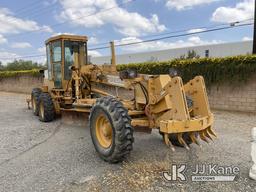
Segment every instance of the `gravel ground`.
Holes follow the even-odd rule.
[[[137,174],[136,170],[142,169],[145,164],[148,172],[153,172],[160,163],[164,162],[168,164],[187,164],[188,170],[194,169],[196,164],[202,164],[206,163],[217,164],[221,166],[228,165],[238,166],[240,169],[240,176],[233,182],[193,182],[189,180],[185,182],[166,182],[161,178],[150,184],[149,188],[144,188],[145,191],[151,190],[154,191],[256,191],[256,182],[249,179],[248,174],[249,170],[252,165],[250,154],[250,131],[252,127],[256,126],[255,114],[234,113],[219,111],[215,111],[215,123],[214,128],[218,134],[218,139],[209,144],[203,144],[202,149],[192,144],[189,151],[182,148],[176,148],[176,152],[171,152],[163,143],[156,130],[152,135],[141,133],[135,133],[135,140],[134,149],[131,155],[128,159],[128,164],[117,164],[111,165],[101,160],[97,155],[92,144],[88,128],[79,126],[64,124],[59,119],[49,123],[41,123],[38,118],[32,115],[32,111],[26,108],[26,95],[0,92],[0,191],[7,192],[18,192],[24,191],[28,192],[45,191],[72,191],[76,192],[92,190],[92,187],[100,191],[110,191],[105,181],[107,176],[110,178],[116,178],[107,174],[111,173],[128,182]],[[128,190],[122,186],[117,186],[116,191]],[[187,174],[189,179],[190,173]]]

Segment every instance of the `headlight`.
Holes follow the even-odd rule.
[[[121,80],[126,79],[133,79],[137,77],[138,75],[136,70],[134,69],[129,69],[119,72],[119,75],[120,79],[123,79]]]
[[[177,69],[173,68],[170,68],[169,70],[169,74],[172,78],[177,76],[181,76],[180,75]]]

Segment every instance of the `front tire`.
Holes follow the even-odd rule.
[[[33,88],[32,92],[31,93],[31,102],[33,113],[36,117],[37,116],[39,115],[39,99],[40,95],[42,92],[40,88]]]
[[[127,155],[130,154],[134,140],[133,135],[133,128],[131,125],[131,118],[129,117],[127,109],[123,107],[122,103],[111,97],[103,97],[98,99],[97,99],[96,103],[93,107],[91,111],[89,119],[90,123],[90,130],[92,141],[96,150],[101,158],[106,161],[112,163],[116,163],[124,160]]]
[[[53,120],[54,120],[55,114],[54,105],[51,97],[49,93],[41,93],[40,97],[39,98],[39,120],[43,122],[49,122]]]

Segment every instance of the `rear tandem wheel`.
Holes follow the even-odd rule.
[[[32,92],[31,93],[31,102],[33,113],[34,115],[38,116],[39,114],[39,99],[40,95],[42,92],[40,88],[33,88]]]
[[[39,120],[44,122],[48,122],[52,121],[55,117],[55,111],[53,102],[51,97],[49,93],[41,93],[40,97],[39,98]]]

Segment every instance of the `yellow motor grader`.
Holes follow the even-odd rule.
[[[134,140],[133,133],[135,129],[141,129],[150,132],[154,129],[158,129],[165,143],[174,150],[173,145],[183,146],[188,149],[190,144],[193,143],[200,145],[197,139],[200,138],[206,142],[216,135],[212,129],[213,119],[213,115],[210,110],[204,81],[203,77],[197,76],[184,85],[181,78],[171,71],[171,74],[161,75],[156,75],[138,74],[136,70],[130,69],[117,72],[114,45],[113,41],[110,44],[112,56],[111,64],[107,65],[94,65],[89,62],[87,51],[87,36],[61,35],[46,40],[47,60],[48,70],[44,71],[45,75],[43,86],[32,90],[31,97],[32,108],[35,115],[38,115],[40,120],[44,122],[50,122],[59,114],[64,111],[72,111],[89,114],[89,123],[91,138],[96,150],[101,158],[108,162],[113,163],[122,161],[131,151]]]

